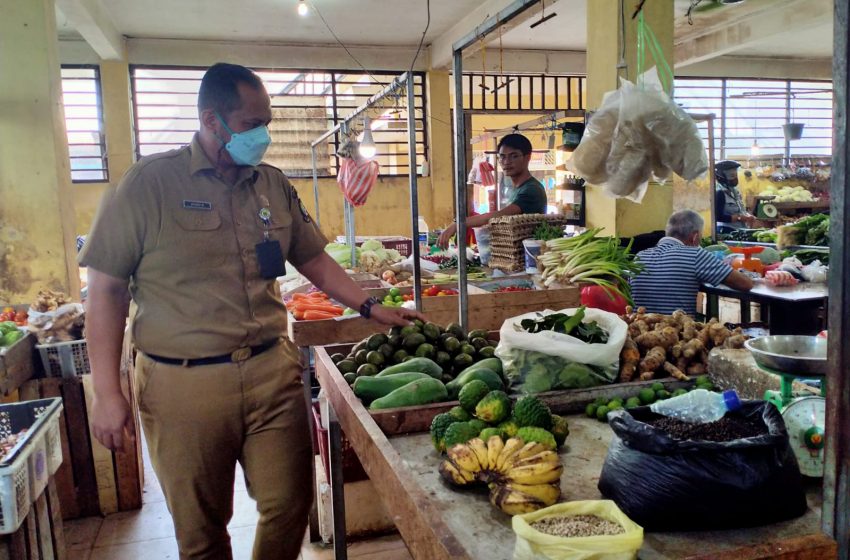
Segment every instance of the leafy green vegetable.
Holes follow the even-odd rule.
[[[581,305],[573,316],[563,313],[556,313],[547,315],[539,319],[523,319],[520,324],[523,330],[533,334],[549,330],[560,333],[571,335],[587,343],[607,343],[609,334],[594,321],[583,323],[586,307]]]
[[[551,225],[547,222],[541,222],[535,229],[533,233],[534,239],[539,240],[546,241],[563,237],[565,228]]]

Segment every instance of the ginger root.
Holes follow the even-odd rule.
[[[654,372],[662,367],[666,360],[666,349],[660,346],[657,346],[650,349],[646,354],[644,358],[640,363],[640,370],[642,373],[649,372]]]
[[[707,370],[705,364],[701,363],[692,363],[685,370],[688,376],[694,377],[698,377],[706,374]]]
[[[646,349],[650,349],[656,347],[661,347],[665,352],[678,342],[678,332],[672,327],[665,327],[658,331],[649,332],[638,336],[635,340],[639,347]]]
[[[688,381],[689,377],[676,366],[669,362],[665,362],[663,366],[664,371],[668,373],[672,377],[676,379],[684,381]]]
[[[637,345],[633,339],[627,337],[623,348],[620,355],[620,361],[621,365],[620,374],[620,382],[626,382],[631,381],[640,362],[640,352]]]
[[[740,334],[734,334],[725,340],[724,345],[725,348],[739,349],[744,347],[744,344],[747,339],[746,335]]]

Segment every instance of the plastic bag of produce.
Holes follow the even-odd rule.
[[[374,185],[379,173],[379,163],[374,160],[342,158],[337,179],[340,188],[345,198],[355,207],[365,204],[369,193]]]
[[[568,169],[580,175],[592,184],[602,186],[610,196],[641,202],[651,177],[663,182],[672,171],[687,180],[693,180],[705,173],[708,167],[707,154],[696,125],[691,117],[673,102],[661,88],[654,69],[646,74],[641,87],[623,79],[619,89],[606,95],[600,108],[590,120],[581,142],[568,165]]]
[[[517,515],[512,518],[512,527],[517,536],[513,560],[633,560],[643,543],[643,529],[624,514],[612,500],[585,500],[558,504],[527,514]],[[547,534],[535,529],[530,525],[546,517],[592,515],[619,524],[625,531],[615,535],[604,535],[581,537],[564,537]]]
[[[647,407],[609,412],[608,421],[614,433],[597,487],[604,496],[615,501],[625,514],[648,530],[705,530],[763,525],[800,516],[808,509],[797,460],[792,451],[782,417],[774,405],[764,401],[745,401],[734,416],[764,427],[765,434],[722,442],[675,438],[645,422],[660,418]]]
[[[575,336],[549,330],[531,333],[521,327],[522,320],[538,320],[556,313],[575,315],[578,309],[527,313],[504,321],[500,331],[500,341],[495,353],[502,361],[507,381],[513,385],[521,385],[520,390],[529,393],[537,393],[551,390],[590,387],[613,382],[618,374],[619,355],[627,335],[627,324],[615,314],[597,309],[584,309],[583,325],[589,325],[594,322],[608,336],[605,343],[586,343]]]

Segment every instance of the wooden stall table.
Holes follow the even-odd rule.
[[[794,286],[775,287],[763,282],[757,282],[753,289],[748,292],[737,290],[722,284],[716,286],[710,285],[702,285],[700,290],[708,296],[707,316],[718,317],[717,298],[726,297],[741,300],[741,323],[750,323],[750,303],[755,302],[761,304],[763,316],[766,310],[771,335],[814,335],[824,328],[823,322],[820,317],[821,312],[825,313],[828,301],[828,288],[826,284],[802,282]]]
[[[66,550],[62,518],[54,477],[48,479],[47,489],[30,505],[30,510],[17,530],[7,535],[0,535],[0,558],[4,560],[65,560],[69,558]]]
[[[425,427],[425,416],[436,414],[434,410],[413,411],[399,418],[398,411],[381,411],[376,415],[385,427],[394,414],[400,432],[409,426],[413,433],[388,436],[338,373],[324,348],[316,350],[318,376],[333,409],[331,428],[332,478],[334,505],[334,547],[336,560],[346,559],[345,529],[336,524],[344,524],[344,504],[338,503],[341,497],[341,468],[339,464],[339,428],[344,431],[370,478],[382,481],[375,488],[413,557],[422,560],[464,559],[508,560],[513,557],[515,537],[510,525],[510,517],[497,511],[489,504],[486,492],[456,491],[442,482],[437,469],[440,458],[434,451],[427,431],[415,431],[414,426]],[[640,554],[642,560],[685,558],[704,560],[780,558],[787,560],[831,559],[836,557],[836,542],[822,534],[820,527],[820,488],[813,486],[808,489],[809,510],[802,517],[773,525],[739,530],[665,533],[647,533]],[[569,416],[571,432],[561,458],[565,468],[561,486],[564,500],[600,499],[597,482],[613,431],[606,425],[582,416]],[[625,390],[622,385],[565,392],[545,399],[555,413],[572,413],[600,394]],[[637,382],[630,385],[637,387],[652,382]]]

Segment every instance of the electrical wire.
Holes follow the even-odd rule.
[[[420,53],[427,33],[430,27],[431,19],[430,0],[426,0],[427,18],[426,25],[419,43],[415,54],[410,66],[410,72],[412,73],[417,59]]]
[[[345,51],[348,55],[365,73],[369,75],[371,79],[380,85],[384,85],[352,54],[352,53],[344,43],[339,38],[324,17],[314,2],[310,2],[310,5],[320,18],[323,23],[335,40]]]

